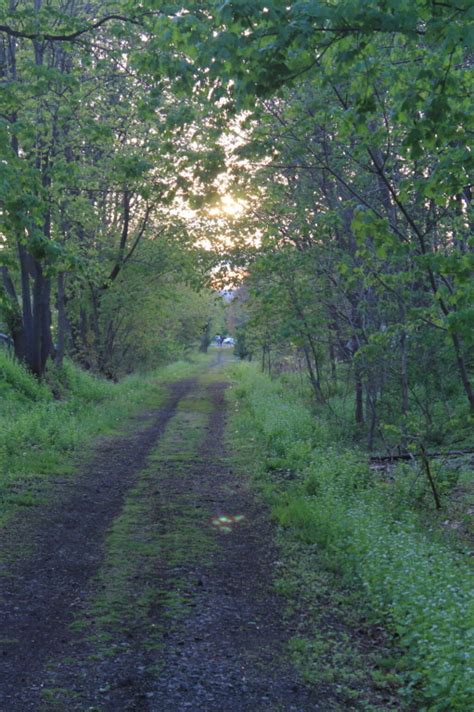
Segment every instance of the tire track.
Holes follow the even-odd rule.
[[[146,462],[147,457],[175,413],[179,402],[194,386],[195,380],[189,379],[173,384],[166,404],[154,415],[152,424],[125,437],[113,438],[99,445],[92,458],[75,479],[66,485],[56,502],[38,510],[32,537],[35,551],[28,559],[16,561],[0,579],[0,712],[22,712],[39,709],[43,667],[50,658],[70,654],[74,635],[68,627],[77,611],[83,607],[88,597],[89,583],[100,567],[104,553],[103,545],[107,530],[120,511],[125,497]]]

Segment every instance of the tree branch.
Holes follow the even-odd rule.
[[[0,31],[13,38],[39,40],[69,42],[73,41],[82,35],[92,31],[111,21],[115,20],[140,26],[145,17],[160,15],[160,12],[149,12],[136,16],[129,16],[117,14],[109,14],[92,23],[87,25],[80,29],[73,32],[61,34],[56,34],[37,32],[28,32],[20,30],[16,30],[8,25],[0,25]]]

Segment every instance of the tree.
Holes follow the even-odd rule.
[[[407,5],[379,2],[362,6],[356,2],[253,5],[243,2],[227,2],[213,12],[214,32],[203,44],[202,63],[214,56],[211,70],[225,92],[247,111],[248,145],[238,151],[259,161],[263,154],[267,157],[251,181],[261,195],[262,255],[251,269],[250,284],[259,284],[249,308],[267,319],[269,304],[278,325],[295,316],[299,324],[287,341],[303,330],[325,347],[323,360],[334,379],[334,360],[351,363],[357,423],[367,420],[369,445],[395,391],[406,429],[410,409],[419,405],[417,360],[425,341],[433,345],[436,361],[453,364],[471,411],[474,405],[472,385],[472,339],[474,316],[471,192],[472,155],[468,147],[472,121],[469,98],[472,92],[469,54],[472,20],[467,3],[441,4],[422,2]],[[313,298],[287,300],[283,284],[303,279],[313,286]],[[307,366],[317,393],[314,357]],[[280,270],[275,254],[285,261],[285,268]],[[447,392],[451,386],[451,375],[442,386]],[[272,296],[277,275],[278,297]]]
[[[114,315],[103,304],[113,302],[112,289],[138,255],[142,242],[153,242],[166,233],[188,250],[189,237],[185,226],[169,206],[178,195],[183,203],[217,168],[220,152],[208,149],[199,134],[199,114],[206,111],[191,94],[183,94],[180,81],[170,79],[176,59],[164,49],[147,52],[160,12],[123,2],[114,3],[113,10],[104,14],[100,3],[71,3],[61,0],[48,3],[2,3],[0,7],[0,60],[2,108],[0,161],[6,170],[0,188],[0,232],[4,241],[1,257],[3,288],[2,304],[15,345],[15,354],[40,377],[50,356],[60,364],[67,347],[86,365],[108,373],[111,354],[111,334],[115,332]],[[155,78],[155,61],[169,68],[165,76]],[[212,121],[208,121],[206,131],[211,133]]]

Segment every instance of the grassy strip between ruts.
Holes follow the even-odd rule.
[[[339,447],[324,424],[316,421],[307,406],[278,380],[272,381],[249,363],[231,367],[235,386],[229,391],[233,416],[229,434],[235,451],[247,454],[246,459],[284,532],[281,537],[285,570],[280,585],[297,593],[306,609],[307,634],[296,637],[292,644],[293,657],[300,663],[306,675],[320,681],[333,675],[346,677],[347,710],[350,696],[360,696],[353,709],[370,709],[370,698],[363,702],[364,692],[350,676],[357,665],[357,640],[344,640],[345,632],[336,622],[333,639],[322,640],[317,631],[322,620],[319,608],[329,596],[329,605],[341,605],[344,612],[357,618],[365,609],[371,623],[370,630],[379,632],[381,639],[374,648],[381,647],[380,659],[373,658],[372,678],[378,686],[398,685],[398,708],[415,704],[418,711],[465,710],[474,708],[472,657],[473,650],[472,573],[467,560],[437,539],[420,530],[410,509],[401,510],[399,499],[373,475],[356,452]],[[401,654],[388,656],[383,632],[385,628],[396,641]],[[361,643],[358,653],[364,656],[361,670],[372,665]],[[347,590],[359,601],[347,601]],[[322,562],[325,573],[316,572]]]
[[[130,376],[116,384],[95,377],[78,369],[67,361],[61,371],[51,371],[43,383],[39,382],[4,352],[0,352],[0,526],[6,526],[10,519],[24,508],[38,505],[45,498],[45,487],[50,477],[58,475],[72,475],[77,469],[77,455],[88,449],[96,435],[110,435],[118,430],[139,411],[160,406],[166,398],[165,384],[195,375],[202,368],[203,358],[197,357],[192,361],[178,362],[147,376]]]

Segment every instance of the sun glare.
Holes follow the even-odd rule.
[[[226,216],[235,217],[240,217],[245,211],[247,206],[245,201],[236,199],[228,193],[221,198],[220,204],[211,209],[210,213],[214,217]]]

